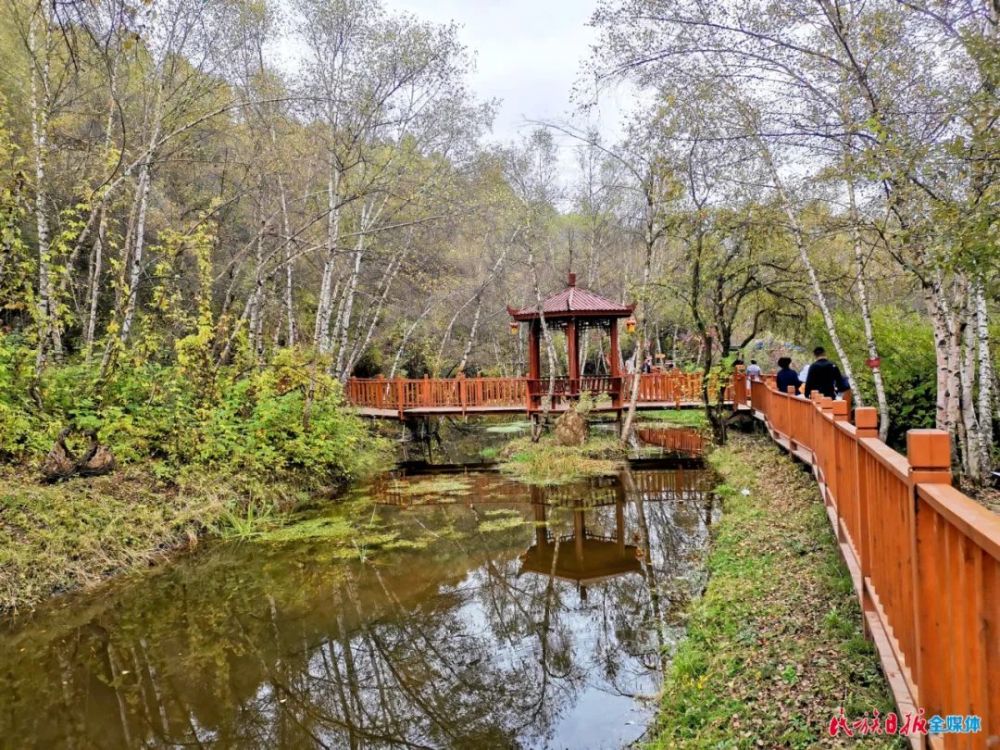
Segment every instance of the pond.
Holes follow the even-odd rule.
[[[523,486],[490,471],[388,476],[356,493],[352,501],[316,511],[305,528],[337,528],[346,513],[366,515],[371,533],[337,541],[319,534],[285,534],[285,542],[221,542],[151,573],[124,579],[93,593],[64,598],[27,620],[0,632],[0,747],[109,748],[197,746],[257,748],[359,747],[622,747],[642,736],[652,716],[666,653],[682,634],[684,604],[704,586],[703,560],[714,515],[713,478],[706,470],[647,464],[619,475],[550,489]]]

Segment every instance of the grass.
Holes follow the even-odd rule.
[[[194,546],[205,533],[231,537],[252,537],[262,528],[279,525],[309,497],[292,486],[271,480],[265,485],[243,478],[218,476],[199,472],[183,472],[168,483],[158,480],[152,468],[129,467],[111,475],[47,485],[39,484],[35,476],[0,466],[0,612],[26,610],[55,593],[90,587],[117,573],[151,566],[174,552]]]
[[[679,646],[666,676],[651,748],[736,748],[767,747],[806,748],[844,744],[826,735],[829,722],[842,706],[849,718],[858,718],[876,708],[883,714],[894,709],[872,645],[862,636],[860,612],[816,488],[811,477],[763,440],[737,436],[726,446],[715,451],[709,459],[722,477],[723,518],[717,526],[709,561],[710,580],[703,597],[691,606],[687,638]],[[865,748],[906,747],[899,738],[868,737]]]
[[[649,421],[663,422],[683,426],[700,428],[709,426],[704,410],[700,408],[690,409],[665,409],[640,412],[638,419],[644,422]]]
[[[614,474],[619,470],[627,456],[627,452],[615,437],[590,437],[582,447],[559,446],[550,435],[545,435],[535,444],[527,437],[512,441],[504,449],[501,455],[504,459],[500,466],[500,470],[522,482],[539,485],[552,485],[565,483],[589,477]]]

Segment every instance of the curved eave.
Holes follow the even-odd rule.
[[[604,310],[552,311],[545,313],[545,320],[560,320],[576,318],[624,318],[630,316],[634,311],[636,303],[627,306]],[[537,319],[541,316],[537,309],[516,309],[508,306],[507,311],[514,320],[521,321],[528,321]]]

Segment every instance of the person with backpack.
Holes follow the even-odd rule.
[[[821,345],[814,349],[815,360],[809,367],[805,385],[804,394],[808,399],[813,391],[817,391],[829,398],[837,398],[838,393],[843,394],[850,390],[850,385],[843,376],[838,366],[826,358],[825,350]]]

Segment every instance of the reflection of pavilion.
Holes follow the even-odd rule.
[[[573,509],[574,529],[572,535],[558,537],[558,542],[546,523],[546,504],[538,503],[533,505],[536,527],[536,542],[521,556],[522,572],[530,572],[546,576],[550,575],[579,584],[583,593],[582,586],[625,574],[641,571],[637,547],[625,543],[624,499],[620,496],[615,503],[615,535],[611,537],[591,533],[587,530],[585,508],[579,507]]]

